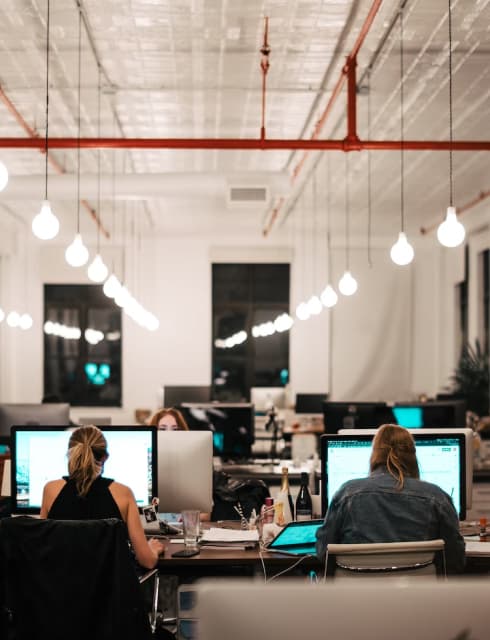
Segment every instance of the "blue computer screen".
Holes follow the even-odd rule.
[[[73,429],[60,427],[13,427],[12,432],[12,495],[14,512],[35,513],[39,511],[41,505],[43,488],[47,482],[67,475],[67,456],[68,442]],[[157,489],[156,474],[156,429],[148,427],[106,427],[102,430],[107,441],[109,457],[104,466],[103,475],[129,486],[133,492],[137,503],[142,506],[149,504]]]
[[[420,428],[424,426],[422,407],[414,406],[394,406],[392,410],[397,424],[406,428]]]
[[[421,479],[439,485],[451,498],[460,519],[464,519],[466,510],[466,491],[465,434],[445,435],[421,433],[414,435]],[[322,469],[322,513],[324,514],[334,494],[346,481],[369,476],[369,464],[373,435],[328,435],[321,437]]]

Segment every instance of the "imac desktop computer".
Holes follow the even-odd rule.
[[[387,422],[393,422],[391,410],[385,402],[363,402],[349,401],[345,402],[323,401],[323,412],[325,433],[335,434],[341,429],[368,428],[375,428]]]
[[[213,505],[212,494],[213,470],[213,435],[211,431],[169,431],[159,430],[157,434],[158,448],[158,483],[159,513],[178,513],[185,509],[197,509],[203,512],[211,513]]]
[[[326,393],[296,393],[295,410],[295,414],[312,414],[314,415],[323,413],[323,403],[327,400],[328,394]]]
[[[464,520],[466,515],[466,434],[453,430],[438,430],[433,432],[425,431],[413,432],[421,479],[440,486],[451,497],[460,520]],[[367,477],[369,473],[369,463],[374,432],[368,433],[363,430],[356,432],[321,435],[321,486],[322,514],[325,515],[328,505],[336,491],[348,480]]]
[[[255,440],[255,419],[253,405],[249,403],[184,403],[179,407],[191,431],[208,430],[212,432],[213,447],[214,455],[227,459],[246,459],[251,457],[251,447]]]
[[[38,514],[41,506],[43,487],[47,482],[67,475],[67,454],[69,439],[74,428],[41,426],[36,428],[28,426],[12,427],[12,473],[11,478],[12,512],[16,514]],[[104,464],[103,475],[130,487],[139,506],[145,506],[151,503],[152,497],[156,495],[157,487],[156,454],[157,450],[156,427],[117,427],[104,427],[102,430],[107,442],[109,457]]]
[[[163,402],[162,407],[169,408],[178,406],[184,403],[206,403],[211,401],[211,387],[202,385],[187,386],[165,385],[163,388]]]
[[[408,403],[396,402],[391,408],[393,415],[392,422],[407,428],[446,428],[450,427],[463,428],[466,426],[466,401],[459,399],[454,400],[436,401],[429,401],[421,403]]]
[[[6,403],[0,405],[0,444],[5,445],[9,445],[11,427],[15,425],[28,425],[34,428],[41,425],[54,426],[68,426],[70,423],[70,405],[67,403],[44,403],[40,404],[30,403]]]

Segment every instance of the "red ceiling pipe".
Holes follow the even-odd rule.
[[[360,145],[360,141],[357,134],[357,107],[356,84],[356,74],[357,60],[355,56],[350,56],[347,61],[345,67],[345,72],[348,81],[347,88],[347,132],[346,141],[351,149],[361,149]]]
[[[336,84],[324,111],[317,123],[311,136],[312,140],[316,139],[320,134],[327,118],[330,113],[337,98],[341,91],[346,78],[346,71],[352,61],[356,64],[357,55],[371,27],[383,0],[374,0],[374,1],[364,22],[351,52]],[[292,172],[291,183],[295,181],[305,163],[308,154],[310,150],[307,149],[295,167]],[[284,201],[284,197],[276,206],[271,214],[272,222],[276,219]],[[355,137],[350,137],[349,144],[355,145],[357,136],[355,120],[355,113],[354,116],[354,132]],[[348,96],[356,103],[356,88],[354,85],[354,90],[349,92]],[[263,232],[266,237],[272,226],[270,220]]]
[[[268,139],[232,138],[82,138],[49,138],[49,149],[76,149],[80,144],[80,148],[155,149],[178,149],[243,150],[300,150],[313,151],[338,150],[343,151],[376,150],[395,151],[401,149],[401,140],[360,140],[356,137],[353,143],[348,138],[337,140]],[[402,147],[406,150],[422,150],[447,151],[452,147],[453,151],[490,151],[490,141],[458,141],[422,140],[405,140]],[[45,149],[45,139],[37,139],[4,137],[0,139],[0,148],[16,148]]]
[[[21,127],[34,142],[40,141],[41,139],[37,131],[30,126],[26,121],[6,94],[0,85],[0,99],[4,104],[9,112]],[[111,236],[102,224],[95,210],[90,205],[87,200],[83,199],[79,202],[81,202],[103,234],[107,239]],[[48,160],[55,170],[60,174],[64,174],[66,169],[59,163],[55,157],[50,154],[48,148]],[[46,141],[42,140],[40,145],[35,145],[42,153],[46,153]],[[48,147],[50,146],[48,140]]]
[[[267,236],[273,225],[279,213],[282,206],[285,201],[285,197],[280,197],[278,202],[272,211],[268,221],[266,225],[263,230],[263,236]]]

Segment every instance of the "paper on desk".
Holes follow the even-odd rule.
[[[257,530],[249,530],[227,529],[215,527],[210,527],[212,528],[204,530],[201,538],[201,542],[257,542],[259,538]]]
[[[490,555],[490,542],[481,542],[478,540],[470,540],[467,538],[465,538],[465,552],[467,556],[474,556],[479,555],[486,556]]]

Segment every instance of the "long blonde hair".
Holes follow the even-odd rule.
[[[92,484],[101,473],[103,465],[108,456],[106,439],[100,430],[96,426],[90,425],[77,428],[72,434],[69,441],[68,456],[68,470],[70,478],[74,479],[78,494],[83,497],[86,496]]]
[[[397,425],[387,424],[381,426],[377,431],[373,441],[372,451],[370,459],[370,468],[371,472],[380,467],[386,467],[388,471],[398,482],[398,488],[403,488],[405,477],[419,478],[420,476],[416,455],[415,442],[410,432],[406,429]]]

